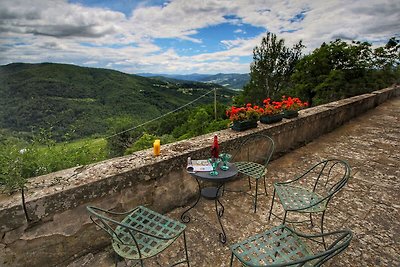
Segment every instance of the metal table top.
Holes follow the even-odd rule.
[[[234,178],[238,173],[238,171],[236,167],[233,163],[226,163],[229,168],[229,169],[225,171],[219,168],[224,163],[220,162],[216,170],[218,171],[218,175],[214,176],[210,175],[209,171],[198,172],[192,173],[190,174],[202,180],[212,182],[220,183],[224,183],[229,181]]]

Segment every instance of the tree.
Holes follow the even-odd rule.
[[[132,146],[127,149],[126,150],[124,154],[126,155],[131,154],[136,151],[142,150],[145,149],[152,147],[154,140],[158,139],[157,136],[144,132],[142,136],[136,140],[137,141],[133,143]]]
[[[6,192],[13,193],[19,190],[21,193],[21,199],[25,217],[28,223],[32,221],[28,214],[25,198],[26,184],[28,178],[43,174],[43,170],[38,163],[38,144],[39,139],[36,138],[24,147],[22,144],[12,144],[7,141],[0,144],[0,189],[5,189]]]
[[[392,37],[387,43],[385,46],[376,48],[374,51],[374,67],[380,69],[392,69],[396,68],[400,66],[400,40],[394,37]]]
[[[124,116],[115,118],[107,120],[110,126],[109,136],[107,138],[107,149],[109,158],[115,157],[123,155],[126,149],[128,148],[135,138],[139,138],[141,134],[139,131],[132,131],[133,121],[131,117],[127,116]]]
[[[303,57],[296,66],[296,69],[291,78],[295,86],[291,93],[308,101],[310,105],[325,103],[360,94],[367,93],[385,86],[389,85],[399,79],[396,69],[399,58],[396,48],[398,44],[395,39],[391,39],[385,47],[380,47],[372,50],[370,43],[354,41],[350,43],[338,39],[328,44],[324,43],[310,54]]]
[[[188,123],[188,129],[191,136],[196,136],[201,135],[206,133],[206,129],[209,123],[212,119],[210,118],[212,118],[209,114],[205,109],[200,107],[201,108],[196,109],[196,112],[189,118]]]
[[[278,40],[276,35],[272,33],[267,33],[267,36],[263,38],[260,46],[256,46],[253,50],[253,61],[250,67],[250,81],[244,88],[242,95],[242,100],[245,102],[251,102],[255,103],[261,99],[278,97],[284,88],[288,86],[290,82],[290,78],[301,55],[301,51],[303,47],[301,40],[291,48],[286,47],[283,39]]]

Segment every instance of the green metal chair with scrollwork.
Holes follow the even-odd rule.
[[[230,266],[232,266],[235,258],[239,260],[243,266],[250,267],[271,267],[294,266],[320,266],[333,257],[345,250],[349,245],[353,235],[350,230],[343,230],[322,234],[308,235],[297,232],[285,225],[280,225],[270,230],[253,236],[230,247],[232,253],[231,254]],[[320,239],[323,235],[329,242],[327,247],[322,246],[316,239]]]
[[[236,151],[232,159],[238,170],[238,172],[248,177],[248,181],[250,190],[251,190],[251,179],[255,180],[255,192],[253,196],[254,198],[254,212],[258,211],[257,210],[257,198],[259,194],[258,191],[259,180],[263,178],[264,186],[264,192],[267,196],[266,183],[266,178],[267,166],[271,158],[275,148],[275,145],[273,139],[266,135],[260,134],[254,134],[246,139],[241,143],[240,147]]]
[[[328,204],[334,195],[336,194],[345,186],[349,179],[350,175],[350,167],[347,162],[339,159],[328,159],[318,163],[296,178],[292,180],[284,182],[278,182],[273,184],[274,188],[273,196],[268,221],[272,215],[279,217],[273,213],[273,206],[276,195],[279,199],[284,210],[283,221],[283,225],[287,222],[292,223],[300,223],[306,221],[290,221],[286,219],[288,212],[294,212],[306,214],[309,214],[311,224],[313,227],[312,214],[317,213],[322,213],[320,229],[323,234],[324,218]],[[323,244],[325,242],[323,236],[322,237]]]
[[[139,262],[142,267],[144,266],[143,260],[151,258],[166,250],[182,233],[185,253],[185,259],[170,266],[186,263],[189,267],[189,262],[185,232],[186,225],[153,211],[143,206],[139,206],[127,212],[115,212],[106,210],[92,206],[88,206],[87,209],[89,211],[91,220],[98,226],[107,232],[111,237],[112,246],[116,254],[115,261],[115,266],[117,266],[118,259],[118,255],[122,258]],[[116,218],[123,217],[121,221]]]

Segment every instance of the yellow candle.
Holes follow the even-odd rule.
[[[155,140],[153,144],[153,148],[154,156],[158,156],[160,153],[160,140],[156,139],[158,140]]]

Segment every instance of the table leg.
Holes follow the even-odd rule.
[[[216,213],[219,223],[221,227],[221,233],[219,233],[219,238],[221,243],[225,244],[226,242],[226,234],[224,228],[222,224],[221,219],[224,213],[224,207],[222,203],[220,202],[219,197],[219,191],[223,188],[223,184],[219,185],[218,187],[216,200],[215,198],[215,207]],[[221,208],[219,210],[218,208],[218,204],[219,204]]]
[[[185,223],[189,223],[190,222],[190,218],[189,215],[186,214],[187,212],[196,206],[199,201],[201,197],[201,186],[199,180],[196,178],[195,178],[197,182],[198,186],[198,194],[196,202],[186,210],[182,213],[181,217],[181,221]]]

